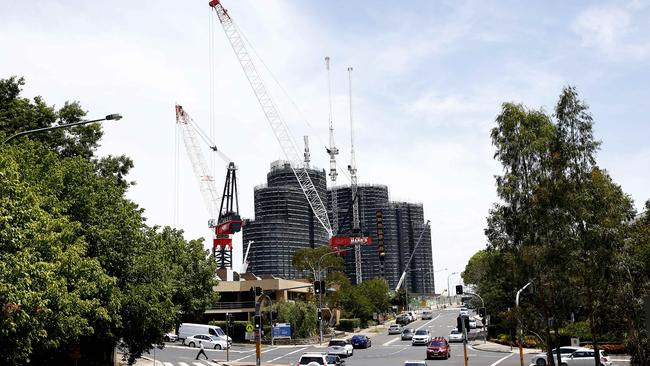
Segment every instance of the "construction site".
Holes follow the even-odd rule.
[[[176,124],[184,145],[206,207],[206,220],[213,235],[211,249],[218,268],[218,278],[224,282],[231,282],[269,279],[286,280],[301,280],[308,276],[292,267],[292,259],[297,250],[329,245],[333,251],[344,259],[346,276],[356,285],[368,279],[384,278],[392,289],[398,290],[402,284],[408,292],[426,295],[435,294],[431,229],[424,217],[424,207],[421,203],[391,201],[388,186],[380,184],[358,184],[355,156],[352,81],[353,67],[347,67],[349,99],[350,159],[341,159],[335,141],[332,105],[329,57],[325,57],[324,69],[328,82],[329,131],[329,145],[314,152],[310,151],[308,135],[303,137],[303,147],[298,145],[258,71],[255,59],[249,52],[246,39],[219,0],[212,0],[210,3],[243,71],[241,82],[248,83],[284,155],[284,159],[271,162],[265,181],[254,188],[254,218],[241,218],[238,195],[251,193],[238,191],[237,170],[241,168],[223,152],[179,104],[175,106]],[[203,149],[216,155],[227,164],[227,170],[221,174],[210,170]],[[243,251],[243,263],[233,263],[233,235],[242,235]],[[318,168],[311,163],[311,154],[328,154],[329,170]],[[347,169],[340,169],[338,160],[346,160]],[[339,182],[338,175],[344,175],[349,182]],[[214,177],[225,176],[223,180]]]

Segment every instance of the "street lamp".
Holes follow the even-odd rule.
[[[123,117],[119,114],[109,114],[103,118],[94,120],[88,120],[82,121],[66,124],[41,128],[30,130],[24,131],[13,135],[5,139],[2,143],[3,145],[15,138],[26,135],[31,134],[58,129],[71,127],[108,120],[119,120]]]
[[[519,299],[520,293],[533,283],[532,282],[528,282],[525,286],[518,290],[516,294],[516,300],[517,318],[519,329],[519,342],[520,366],[524,366],[523,353],[523,348],[522,344],[523,340],[523,329],[521,325],[521,318],[519,312]]]
[[[321,263],[324,258],[328,255],[343,253],[348,251],[350,249],[331,251],[324,254],[318,259],[317,264],[318,271],[317,274],[318,279],[314,279],[320,282],[321,280]],[[323,333],[322,318],[319,322],[319,345],[323,344],[322,343],[323,337]],[[322,315],[322,291],[319,291],[319,295],[318,297],[319,303],[318,310]]]
[[[452,275],[458,274],[458,272],[452,272],[452,273],[448,275],[447,282],[447,293],[449,305],[451,306],[450,291],[449,280]]]

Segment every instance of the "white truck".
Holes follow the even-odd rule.
[[[188,337],[200,334],[213,335],[218,337],[223,340],[227,342],[228,346],[232,345],[232,341],[231,337],[227,336],[223,330],[218,326],[204,324],[190,323],[182,323],[179,328],[178,335],[178,339],[185,343],[185,339]]]

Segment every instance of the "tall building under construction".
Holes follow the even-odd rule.
[[[254,188],[255,219],[246,221],[243,228],[243,242],[245,247],[252,241],[248,258],[249,263],[248,270],[258,275],[273,275],[288,279],[303,278],[304,274],[294,269],[291,264],[294,253],[301,248],[311,248],[328,244],[328,234],[315,217],[289,164],[283,161],[275,161],[267,175],[267,184]],[[388,187],[384,185],[358,185],[359,222],[362,235],[373,237],[372,245],[361,245],[362,280],[384,277],[391,289],[395,288],[425,226],[423,204],[390,201]],[[422,235],[422,240],[409,266],[404,286],[408,286],[408,292],[430,294],[435,293],[430,229],[428,227]],[[325,170],[308,169],[311,178],[328,210],[332,220],[332,195],[336,193],[339,234],[348,236],[352,231],[352,191],[350,186],[337,186],[327,191]],[[382,211],[385,254],[382,266],[377,246],[377,228],[376,215],[378,210]],[[344,254],[346,274],[352,283],[356,283],[355,252],[352,246]]]
[[[248,271],[260,275],[272,275],[287,279],[291,279],[304,277],[302,273],[294,269],[292,265],[292,258],[296,251],[303,248],[314,248],[328,243],[328,235],[315,216],[288,162],[284,161],[276,161],[271,164],[271,170],[267,175],[267,184],[254,187],[254,205],[255,219],[245,221],[243,231],[243,242],[245,247],[252,241],[248,257],[249,264]],[[326,178],[324,170],[308,169],[309,175],[323,201],[326,197]]]

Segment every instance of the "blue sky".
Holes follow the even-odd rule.
[[[348,66],[353,66],[353,100],[359,182],[389,185],[392,199],[424,202],[426,215],[431,221],[435,269],[449,268],[436,281],[437,290],[446,287],[446,274],[462,270],[471,255],[485,246],[483,231],[488,208],[496,200],[493,176],[501,171],[492,156],[489,133],[502,102],[513,101],[551,112],[563,85],[575,85],[594,116],[596,137],[604,141],[597,160],[635,200],[638,209],[650,196],[650,131],[646,110],[650,88],[650,2],[412,1],[224,1],[224,5],[292,99],[286,98],[267,73],[263,74],[297,140],[310,134],[313,165],[326,168],[328,158],[321,148],[327,141],[327,92],[323,56],[332,57],[334,121],[341,168],[349,163]],[[178,101],[206,131],[213,130],[214,141],[239,165],[241,211],[246,218],[253,215],[252,187],[264,183],[270,162],[283,157],[215,17],[205,1],[117,1],[105,2],[56,1],[6,1],[0,2],[1,76],[20,75],[27,77],[26,96],[43,95],[50,104],[77,98],[93,117],[119,111],[125,118],[118,123],[106,124],[101,154],[128,154],[136,162],[130,178],[137,182],[128,195],[145,209],[150,224],[175,225],[185,230],[188,237],[208,236],[207,216],[183,146],[176,143],[173,106]],[[215,94],[210,95],[210,34],[213,34]],[[218,187],[223,183],[224,163],[214,160]],[[177,176],[179,183],[177,195],[173,184]],[[236,259],[241,257],[241,245],[237,246]]]

